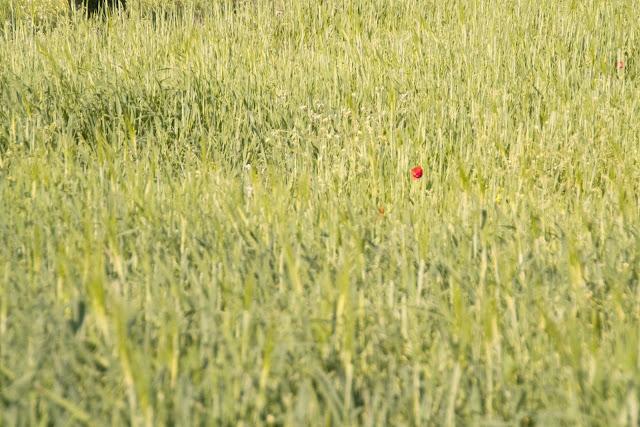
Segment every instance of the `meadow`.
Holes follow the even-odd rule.
[[[89,19],[67,11],[67,0],[0,0],[0,426],[43,425],[514,426],[639,426],[640,397],[640,2],[625,0],[323,0],[129,0],[127,12]],[[425,168],[422,178],[414,181],[409,172],[416,164]]]

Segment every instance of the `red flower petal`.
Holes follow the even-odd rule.
[[[411,170],[411,175],[413,179],[414,180],[418,180],[422,177],[424,172],[422,167],[418,165],[418,166],[413,167]]]

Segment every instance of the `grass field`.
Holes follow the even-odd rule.
[[[640,393],[640,2],[628,0],[329,0],[321,1],[130,0],[128,14],[89,19],[68,13],[66,0],[0,0],[0,425],[318,425],[639,426]],[[415,182],[408,171],[421,164],[425,175]]]

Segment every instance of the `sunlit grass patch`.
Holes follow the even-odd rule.
[[[640,97],[637,74],[638,8],[634,2],[481,1],[313,2],[129,0],[126,12],[91,18],[69,12],[65,2],[8,1],[0,5],[0,189],[0,424],[29,424],[458,425],[638,425],[638,401],[640,171],[638,163]]]

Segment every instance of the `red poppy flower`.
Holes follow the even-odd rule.
[[[623,70],[625,66],[625,65],[624,61],[620,60],[616,62],[616,68],[619,70]]]
[[[422,167],[418,165],[418,166],[413,167],[410,172],[411,172],[412,179],[415,181],[419,180],[423,175],[423,171],[424,172]]]

